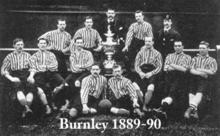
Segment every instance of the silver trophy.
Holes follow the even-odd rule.
[[[104,45],[104,50],[106,57],[107,55],[107,60],[104,61],[103,64],[106,72],[104,73],[108,74],[112,74],[112,69],[115,63],[116,63],[115,60],[112,59],[113,54],[114,56],[115,50],[115,46],[119,44],[118,43],[113,41],[114,32],[113,34],[110,29],[110,25],[109,24],[107,33],[105,33],[106,38],[107,36],[106,40],[107,38],[106,42],[102,42],[103,47]]]

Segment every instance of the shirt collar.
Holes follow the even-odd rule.
[[[175,52],[176,55],[183,55],[184,53],[183,52],[179,53]]]
[[[19,55],[17,51],[15,50],[13,53],[17,55]],[[23,49],[20,54],[23,54],[24,53]]]
[[[147,51],[148,50],[152,50],[150,51],[154,50],[154,49],[153,45],[151,49],[150,47],[150,49],[145,46],[144,45],[144,49]]]
[[[110,19],[108,17],[107,22],[110,23]],[[111,22],[114,22],[114,19],[112,19]]]
[[[123,76],[121,74],[120,78],[118,78],[114,77],[114,80],[122,80]]]
[[[164,33],[166,31],[167,32],[172,28],[170,27],[168,28],[164,28]]]
[[[205,55],[207,56],[202,56],[201,54],[197,54],[202,58],[208,58],[209,56],[209,54]]]

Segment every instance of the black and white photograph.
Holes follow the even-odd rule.
[[[99,136],[197,136],[220,136],[220,130],[220,36],[220,0],[215,0],[0,0],[0,65],[1,69],[0,80],[0,135],[5,136]]]

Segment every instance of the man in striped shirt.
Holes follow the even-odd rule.
[[[143,117],[144,114],[140,111],[138,101],[138,97],[135,88],[130,80],[122,76],[122,67],[119,65],[115,65],[113,68],[113,73],[114,77],[110,78],[108,82],[109,88],[109,95],[113,98],[109,98],[114,100],[112,100],[113,105],[111,109],[110,110],[113,114],[122,115],[130,115],[131,112],[137,113],[140,117]],[[133,110],[134,108],[134,112]]]
[[[47,40],[42,38],[43,39],[39,39],[38,42],[39,51],[34,54],[30,57],[30,61],[31,71],[30,78],[31,82],[36,84],[37,86],[45,91],[47,90],[46,83],[49,82],[50,84],[51,89],[54,89],[54,93],[58,93],[64,86],[62,83],[64,82],[64,80],[60,74],[59,74],[57,69],[58,67],[58,63],[54,54],[46,49],[48,43]],[[52,103],[52,107],[56,110],[57,108],[54,103]]]
[[[201,102],[203,95],[206,91],[209,91],[207,89],[209,78],[216,73],[217,69],[217,63],[215,59],[209,56],[208,51],[209,47],[209,43],[202,41],[201,43],[200,41],[199,47],[200,53],[195,57],[192,60],[190,72],[192,75],[192,84],[190,85],[189,98],[189,107],[185,113],[184,112],[184,117],[189,119],[191,117],[198,119],[199,118],[197,110],[197,108]]]
[[[99,103],[102,98],[101,95],[103,91],[107,89],[107,80],[104,76],[100,75],[100,70],[101,72],[100,65],[96,63],[94,64],[93,64],[90,71],[91,73],[92,74],[86,77],[82,80],[82,84],[81,88],[80,95],[74,98],[70,105],[70,109],[71,108],[69,113],[71,117],[76,117],[78,113],[87,114],[89,113],[94,114],[98,112],[99,112],[100,108],[98,106]]]
[[[80,87],[80,84],[83,78],[91,73],[89,71],[91,67],[94,62],[92,53],[89,51],[83,49],[84,43],[82,37],[78,37],[75,39],[75,43],[76,49],[71,53],[70,58],[70,66],[72,73],[66,78],[65,82],[71,85],[71,81],[73,81],[75,83],[75,87]]]
[[[102,40],[99,34],[96,30],[92,28],[93,24],[93,20],[92,17],[88,16],[85,19],[85,23],[84,21],[85,27],[78,30],[75,34],[72,40],[71,51],[71,53],[74,49],[75,51],[75,39],[78,37],[82,37],[83,41],[84,41],[84,44],[83,48],[87,50],[91,51],[95,58],[100,59],[100,53],[97,52],[100,52],[102,48],[101,44]]]
[[[164,90],[166,97],[162,100],[160,109],[155,109],[155,111],[160,114],[158,116],[162,115],[162,117],[166,119],[167,117],[166,113],[168,109],[168,107],[174,102],[172,101],[177,101],[178,97],[183,94],[180,91],[180,89],[187,89],[186,87],[188,86],[186,81],[188,80],[187,77],[188,72],[190,68],[191,58],[190,56],[182,52],[184,47],[182,43],[182,42],[177,40],[177,41],[174,42],[174,47],[175,53],[172,53],[167,56],[165,60],[164,69],[166,75],[165,76],[165,85]]]
[[[31,55],[28,53],[23,51],[24,44],[23,39],[17,38],[13,41],[13,46],[15,49],[15,51],[7,55],[3,62],[3,64],[1,68],[1,74],[8,79],[9,83],[13,88],[14,91],[16,92],[17,98],[20,104],[25,108],[23,112],[22,117],[26,117],[26,113],[32,113],[32,111],[30,108],[31,105],[35,94],[37,93],[37,89],[30,81],[30,75],[29,70],[30,66],[29,63],[29,59]]]
[[[154,49],[153,44],[154,44],[153,37],[145,37],[145,45],[138,53],[135,60],[135,69],[136,73],[135,77],[135,82],[139,85],[141,90],[145,93],[145,98],[143,108],[144,111],[148,111],[150,110],[148,106],[149,103],[151,99],[153,91],[154,91],[156,81],[160,71],[161,71],[162,65],[162,57],[160,53],[156,50]],[[147,91],[146,89],[147,87]]]
[[[137,22],[133,23],[129,28],[128,32],[127,33],[125,44],[125,46],[122,51],[125,52],[129,50],[129,55],[128,55],[131,62],[133,62],[136,55],[141,48],[144,44],[144,39],[146,36],[151,37],[153,37],[152,26],[148,22],[144,21],[144,16],[142,11],[139,10],[135,12],[135,18]]]
[[[65,54],[68,50],[69,52],[69,47],[71,39],[71,35],[67,32],[65,31],[66,25],[66,21],[63,19],[58,19],[58,23],[57,25],[58,29],[47,32],[38,38],[38,39],[43,38],[47,39],[49,42],[48,47],[47,45],[47,50],[48,50],[54,53],[57,59],[58,63],[58,70],[60,74],[64,77],[66,77],[67,71],[67,66],[65,61],[65,57],[64,52]]]

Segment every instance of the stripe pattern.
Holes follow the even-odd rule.
[[[38,72],[53,71],[57,71],[58,65],[58,63],[55,56],[52,52],[47,51],[43,52],[39,50],[39,51],[34,54],[30,57],[30,61],[31,71]],[[42,67],[44,66],[46,65],[46,67]]]
[[[70,67],[72,72],[75,73],[81,72],[81,70],[80,70],[75,66],[77,65],[81,65],[83,69],[87,69],[92,66],[92,65],[94,62],[93,56],[91,52],[86,50],[82,50],[80,53],[76,51],[72,52],[70,56],[70,63],[71,63]]]
[[[81,103],[83,104],[87,104],[88,102],[88,97],[89,95],[95,97],[95,98],[99,98],[101,94],[104,89],[107,89],[107,80],[104,76],[100,75],[96,77],[92,75],[90,75],[86,77],[82,80],[81,90],[80,93],[81,99]]]
[[[150,64],[156,67],[156,69],[152,71],[153,76],[154,75],[160,72],[162,68],[162,57],[161,53],[156,50],[152,47],[152,49],[148,49],[144,46],[138,53],[135,60],[135,69],[138,74],[142,71],[141,70],[140,67],[145,64]]]
[[[204,57],[200,55],[197,56],[192,59],[191,66],[191,68],[200,68],[208,70],[212,70],[215,74],[217,70],[217,64],[216,60],[208,55]]]
[[[153,36],[152,28],[151,24],[148,24],[150,23],[144,21],[143,23],[137,23],[139,22],[134,23],[130,26],[127,34],[126,39],[125,45],[128,46],[130,46],[131,42],[133,38],[134,37],[141,40],[145,40],[144,39],[145,36],[149,36],[149,37]]]
[[[112,90],[114,94],[116,98],[116,99],[120,99],[119,98],[124,96],[128,94],[129,94],[132,100],[135,98],[137,98],[136,90],[135,89],[130,80],[124,77],[122,77],[119,79],[118,79],[114,77],[113,77],[109,79],[108,84],[111,90],[111,92]]]
[[[69,45],[66,43],[70,43],[71,39],[71,35],[67,32],[66,31],[62,32],[61,32],[58,30],[52,30],[54,31],[50,31],[44,34],[37,39],[43,38],[47,39],[49,42],[48,46],[52,46],[52,49],[55,50],[61,51],[62,50],[68,47]]]
[[[95,45],[101,43],[102,40],[98,32],[94,29],[92,29],[82,28],[78,30],[75,34],[72,40],[72,43],[74,43],[76,38],[78,37],[82,37],[82,38],[84,42],[84,48],[89,49],[97,46]],[[74,44],[72,44],[71,49],[72,50],[74,50],[75,49]]]
[[[29,58],[32,56],[28,53],[23,51],[21,52],[23,53],[19,54],[15,51],[7,55],[3,62],[1,69],[1,74],[4,75],[8,74],[11,72],[9,71],[14,71],[19,70],[26,69],[30,67],[29,62]]]
[[[190,67],[191,59],[192,58],[188,55],[182,52],[183,53],[172,53],[170,54],[166,57],[164,65],[164,69],[167,69],[168,68],[170,64],[174,64],[180,66],[184,66],[182,67],[188,68]]]

